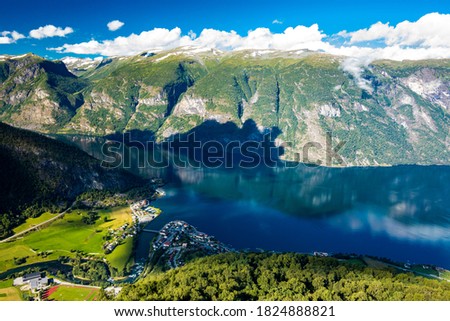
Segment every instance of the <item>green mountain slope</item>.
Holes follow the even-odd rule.
[[[83,104],[83,97],[79,92],[87,83],[84,79],[79,79],[69,72],[62,62],[49,61],[35,55],[29,54],[24,56],[0,61],[0,116],[1,120],[22,128],[48,132],[56,131],[69,121],[75,114],[76,109]]]
[[[115,60],[98,68],[85,76],[92,80],[92,85],[84,90],[85,102],[78,110],[76,115],[72,120],[63,130],[67,132],[98,134],[107,134],[135,129],[149,131],[156,131],[173,109],[179,98],[194,82],[206,72],[201,64],[193,60],[168,59],[161,63],[157,63],[146,57],[139,56],[120,60]]]
[[[124,286],[118,298],[120,300],[274,300],[348,300],[352,301],[365,300],[450,300],[450,283],[443,281],[431,280],[409,274],[401,274],[386,268],[371,268],[362,266],[361,261],[357,264],[350,262],[341,262],[337,259],[314,257],[297,254],[273,254],[227,253],[194,260],[182,267],[163,273],[150,275],[134,284]]]
[[[41,214],[32,210],[48,206],[61,206],[74,200],[77,195],[89,190],[121,190],[128,189],[140,183],[140,179],[124,171],[103,168],[98,161],[76,148],[32,132],[14,128],[0,122],[0,165],[2,169],[0,173],[0,184],[2,188],[0,195],[0,236],[6,235],[29,215]]]
[[[333,132],[333,145],[345,140],[345,146],[339,151],[347,165],[436,164],[449,164],[450,60],[402,61],[376,61],[362,70],[360,79],[345,71],[346,58],[311,52],[254,51],[247,50],[228,53],[190,48],[179,48],[155,54],[145,53],[137,56],[109,58],[99,62],[87,62],[89,67],[80,72],[76,66],[83,66],[83,62],[73,61],[68,66],[81,76],[76,77],[59,68],[61,63],[45,61],[34,56],[3,60],[0,64],[0,119],[11,124],[44,132],[79,133],[94,135],[105,135],[127,131],[139,131],[148,132],[160,141],[179,133],[186,133],[208,120],[223,124],[230,122],[240,127],[248,120],[254,121],[259,132],[275,129],[279,132],[276,143],[286,145],[284,159],[303,161],[326,161],[327,132]],[[304,159],[303,148],[310,142],[321,144],[309,150],[309,159]],[[54,74],[59,81],[50,81]],[[38,67],[45,63],[53,67]]]

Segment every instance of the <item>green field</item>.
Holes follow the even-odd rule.
[[[99,289],[87,287],[78,286],[60,285],[48,298],[49,300],[64,301],[96,301],[99,291]]]
[[[439,272],[439,276],[442,278],[449,280],[450,280],[450,271],[446,270],[442,272]]]
[[[22,300],[18,289],[12,286],[13,281],[11,280],[3,280],[5,281],[0,281],[0,301],[20,301]]]
[[[127,238],[124,242],[124,243],[119,246],[111,253],[107,255],[106,256],[107,259],[111,266],[115,268],[120,272],[124,271],[123,270],[126,266],[130,259],[130,254],[132,253],[133,247],[133,239],[131,238]]]
[[[85,215],[85,211],[76,210],[60,219],[53,222],[47,227],[41,230],[32,232],[12,242],[4,243],[0,244],[0,273],[18,266],[14,263],[14,258],[21,258],[26,257],[26,261],[25,265],[38,262],[42,262],[56,259],[61,256],[75,256],[74,250],[105,257],[102,249],[103,241],[103,236],[107,234],[108,229],[112,228],[115,229],[127,222],[132,222],[131,211],[128,207],[122,207],[99,211],[100,218],[92,225],[87,225],[81,221],[82,215]],[[124,252],[115,258],[117,266],[121,260],[127,262],[128,258],[123,258]],[[115,251],[123,252],[121,248],[122,246],[118,246]],[[46,256],[38,255],[43,252],[47,252]],[[123,257],[120,261],[118,257]],[[105,222],[105,216],[108,220]]]
[[[13,280],[11,279],[7,279],[9,280],[1,280],[0,283],[0,289],[4,289],[10,287],[12,287],[13,283]]]
[[[51,213],[49,213],[47,212],[36,218],[28,218],[25,223],[24,223],[17,227],[13,229],[14,233],[18,233],[23,231],[34,226],[39,224],[52,218],[56,215]]]
[[[0,289],[0,301],[20,301],[22,300],[18,289],[14,287],[8,287],[10,288]]]

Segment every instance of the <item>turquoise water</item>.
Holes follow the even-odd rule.
[[[380,256],[404,262],[434,264],[450,269],[450,166],[404,166],[369,168],[311,168],[302,165],[294,169],[276,168],[240,169],[182,169],[174,167],[162,169],[147,167],[139,168],[135,163],[129,170],[143,177],[162,177],[168,182],[164,188],[167,195],[153,204],[163,210],[163,214],[149,224],[151,228],[158,228],[172,220],[181,219],[237,249],[261,249],[279,251],[311,252],[316,251],[354,253]],[[71,141],[92,155],[101,158],[100,143],[97,139],[71,137]],[[144,232],[139,239],[138,256],[144,257],[148,252],[150,234]],[[135,155],[131,155],[133,160],[140,159]]]
[[[450,167],[440,167],[402,166],[389,168],[353,169],[326,169],[322,168],[274,171],[264,170],[198,170],[184,171],[165,186],[166,196],[155,203],[164,213],[148,226],[155,229],[172,220],[182,219],[237,249],[259,249],[282,251],[310,252],[317,251],[367,254],[412,263],[428,263],[450,268],[450,200],[447,186],[450,176]]]

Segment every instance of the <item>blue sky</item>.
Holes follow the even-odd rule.
[[[323,35],[329,36],[345,30],[350,32],[369,27],[379,21],[393,26],[405,20],[416,21],[428,13],[437,12],[444,14],[450,13],[450,0],[423,0],[399,1],[395,0],[359,1],[338,0],[304,1],[231,1],[220,1],[182,1],[88,1],[84,0],[72,1],[61,0],[57,1],[42,0],[38,2],[33,1],[10,1],[2,3],[2,13],[0,19],[0,33],[15,31],[25,37],[8,44],[0,44],[0,54],[18,54],[33,52],[42,56],[57,58],[69,55],[76,56],[76,50],[66,48],[64,53],[46,49],[71,44],[84,43],[94,39],[98,42],[114,39],[119,36],[127,37],[132,34],[138,34],[158,28],[172,30],[177,27],[181,29],[181,35],[185,35],[191,30],[198,36],[206,28],[229,32],[233,30],[243,37],[248,31],[260,28],[269,28],[272,33],[283,33],[287,27],[305,26],[309,27],[315,23]],[[63,37],[49,37],[38,39],[29,37],[30,31],[47,25],[52,25],[63,29],[69,26],[72,31]],[[113,20],[119,20],[125,24],[116,31],[109,31],[106,24]],[[109,51],[87,52],[87,56],[96,56]],[[274,19],[283,23],[273,23]],[[6,38],[12,36],[5,33]]]

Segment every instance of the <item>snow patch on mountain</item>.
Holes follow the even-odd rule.
[[[320,115],[330,118],[339,117],[341,116],[341,112],[340,109],[329,104],[324,104],[320,106],[319,105],[318,111]]]
[[[72,57],[68,56],[61,59],[61,60],[66,66],[69,71],[73,72],[83,70],[88,70],[88,69],[97,67],[102,61],[104,57],[88,58],[84,58]]]

